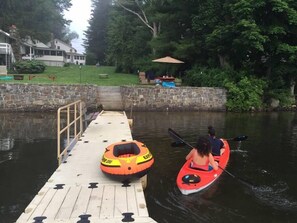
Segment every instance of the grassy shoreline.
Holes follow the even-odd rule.
[[[138,75],[134,74],[130,74],[118,73],[115,72],[115,68],[110,66],[100,66],[100,67],[85,65],[80,68],[78,65],[72,65],[68,67],[55,67],[47,66],[45,71],[41,74],[37,74],[32,80],[29,80],[29,74],[18,74],[20,75],[24,75],[24,80],[0,80],[0,83],[30,83],[61,84],[92,84],[100,86],[110,86],[133,85],[138,85],[139,83]],[[55,82],[45,76],[54,74],[56,77]],[[98,74],[108,74],[108,78],[100,78]],[[12,74],[8,74],[8,76],[13,76]]]

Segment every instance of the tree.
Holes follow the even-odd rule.
[[[1,10],[0,13],[0,28],[4,30],[4,31],[8,31],[11,25],[15,25],[18,29],[21,37],[23,38],[27,36],[46,42],[46,41],[50,40],[51,33],[57,38],[61,37],[61,34],[66,25],[68,25],[70,21],[65,20],[63,16],[63,11],[68,9],[71,5],[71,0],[28,0],[24,1],[12,0],[1,0],[0,5]]]
[[[161,27],[161,23],[156,19],[155,20],[153,14],[148,15],[148,13],[146,12],[156,13],[158,8],[157,7],[162,5],[164,1],[148,0],[144,1],[134,0],[117,0],[116,3],[117,4],[125,10],[131,13],[137,17],[151,32],[153,38],[157,37],[160,32]]]
[[[135,71],[141,59],[142,59],[151,52],[149,44],[150,36],[149,32],[141,23],[137,18],[128,12],[124,11],[117,7],[113,7],[110,20],[108,32],[108,48],[107,59],[109,63],[116,65],[118,71],[131,72]]]
[[[92,61],[94,56],[95,56],[97,63],[98,61],[101,65],[105,63],[107,47],[107,29],[108,25],[109,13],[111,6],[111,1],[109,0],[92,0],[92,13],[88,28],[85,32],[86,39],[84,41],[84,46],[86,47],[87,57],[87,62],[88,60],[88,55],[92,55]]]
[[[55,37],[59,39],[60,39],[64,42],[68,44],[71,44],[71,41],[75,39],[78,39],[79,37],[79,36],[75,31],[71,31],[69,27],[70,26],[65,26],[63,30],[62,29],[61,37]]]

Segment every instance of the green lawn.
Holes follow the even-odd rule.
[[[36,74],[36,77],[29,81],[29,74],[24,74],[24,80],[0,80],[0,83],[46,83],[53,84],[51,83],[60,84],[93,84],[103,86],[110,86],[133,85],[138,85],[139,83],[138,75],[134,74],[115,73],[115,67],[102,66],[98,67],[94,66],[84,66],[80,69],[78,65],[73,65],[69,67],[53,67],[47,66],[45,72],[41,74]],[[44,77],[41,78],[41,76],[46,76],[47,74],[56,76],[56,80],[54,82],[48,78]],[[108,78],[99,78],[99,74],[108,74]],[[37,76],[40,75],[40,77]]]

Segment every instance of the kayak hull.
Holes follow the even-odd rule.
[[[215,161],[217,161],[219,165],[219,169],[217,170],[213,170],[207,171],[203,170],[199,170],[191,168],[190,165],[192,160],[191,159],[187,160],[180,170],[177,177],[176,182],[178,187],[182,194],[187,195],[194,193],[196,193],[208,187],[216,181],[224,171],[221,169],[225,169],[228,163],[230,154],[230,149],[229,145],[227,141],[222,139],[224,143],[225,150],[223,154],[220,156],[214,156]]]

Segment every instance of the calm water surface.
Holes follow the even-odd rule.
[[[141,113],[133,113],[134,125],[132,131],[134,139],[144,142],[150,149],[155,158],[154,167],[148,175],[148,184],[145,194],[150,216],[159,223],[203,222],[297,222],[297,166],[297,113],[276,113],[242,114],[199,112],[165,113],[161,112]],[[56,114],[17,113],[15,114],[0,114],[0,223],[14,222],[57,167],[56,156]],[[174,148],[170,146],[172,140],[166,131],[169,127],[175,130],[188,142],[194,142],[198,136],[206,134],[208,125],[212,125],[216,128],[218,137],[232,138],[241,135],[248,135],[248,140],[240,143],[229,141],[232,151],[227,170],[236,176],[252,184],[246,185],[224,173],[211,187],[202,192],[186,196],[181,194],[175,183],[175,179],[180,168],[185,161],[185,157],[189,150],[185,148]]]

